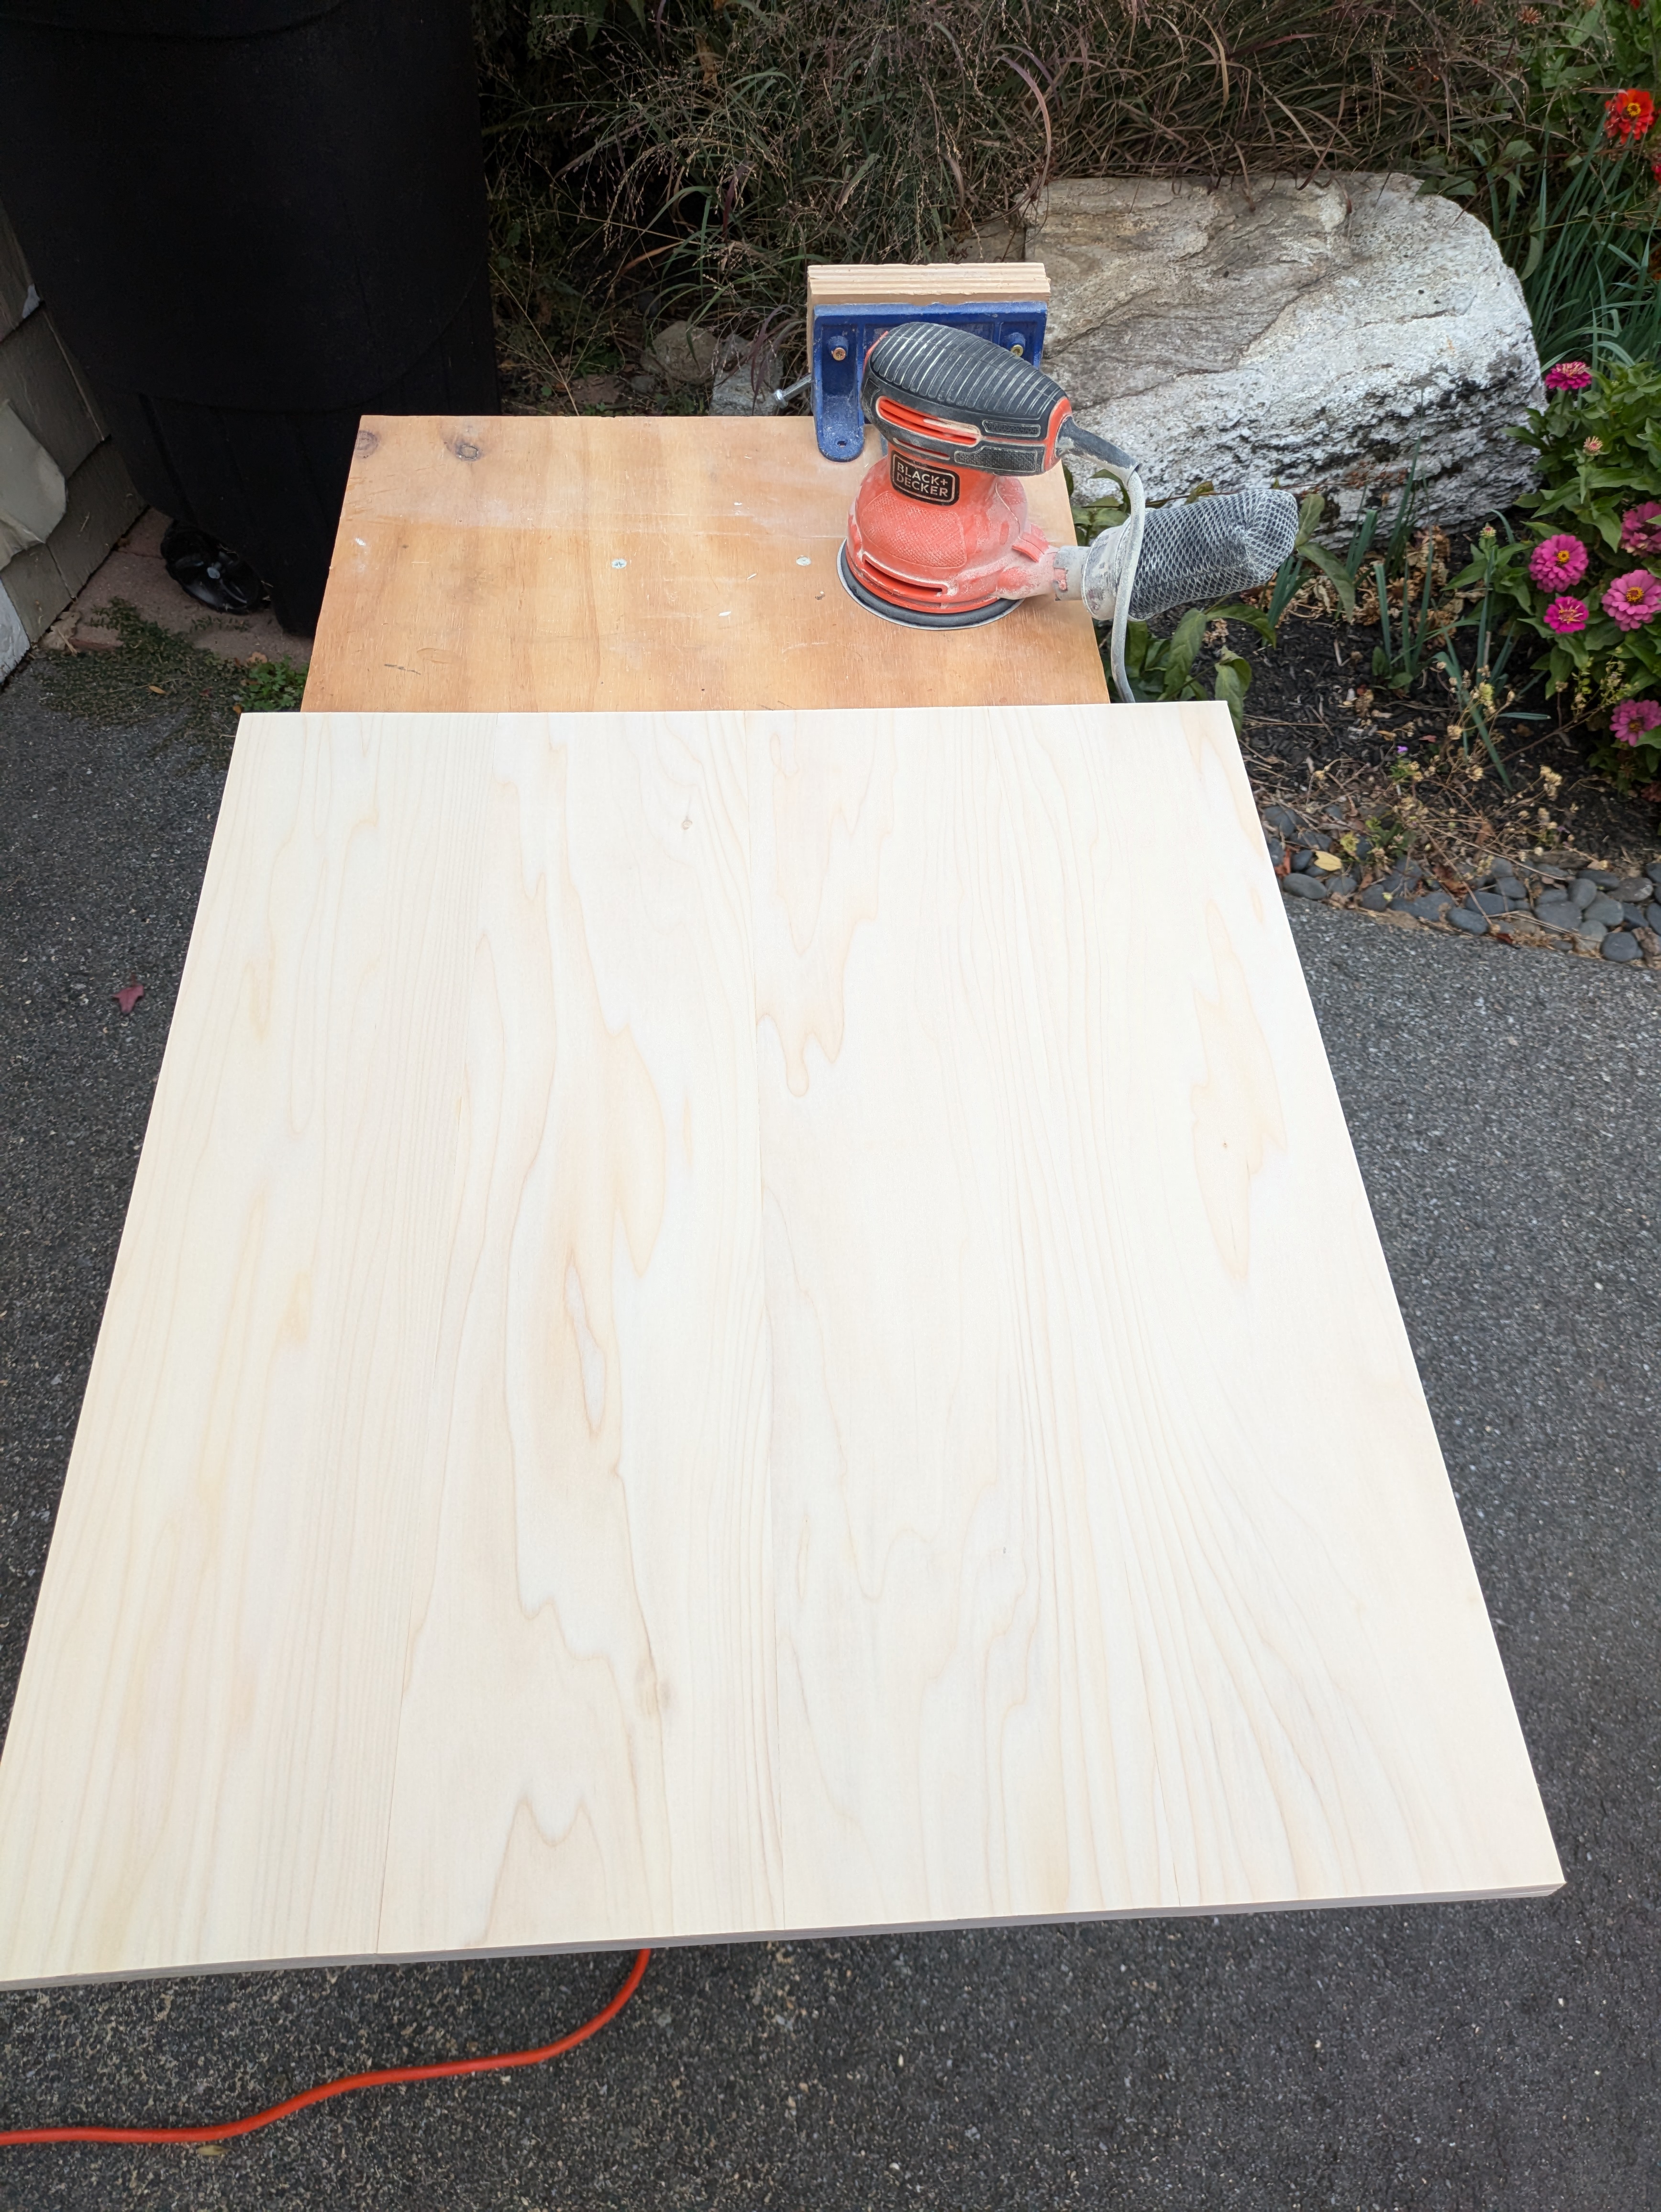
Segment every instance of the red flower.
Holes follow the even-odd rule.
[[[1656,110],[1653,96],[1640,88],[1632,88],[1618,91],[1606,104],[1606,130],[1609,136],[1627,143],[1636,143],[1645,137],[1654,121]]]

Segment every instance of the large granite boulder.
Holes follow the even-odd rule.
[[[1503,434],[1542,399],[1540,368],[1522,290],[1486,228],[1448,199],[1421,195],[1410,177],[1352,174],[1306,184],[1267,179],[1209,190],[1202,182],[1110,179],[1056,183],[1024,239],[1025,257],[1047,264],[1053,299],[1043,365],[1068,389],[1081,422],[1138,456],[1151,496],[1181,495],[1204,479],[1223,492],[1255,481],[1326,493],[1340,525],[1401,483],[1417,452],[1421,516],[1445,523],[1469,520],[1505,506],[1530,483],[1531,455]]]

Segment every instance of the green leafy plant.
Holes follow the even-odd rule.
[[[1271,645],[1277,644],[1279,623],[1307,578],[1308,568],[1314,568],[1329,579],[1338,595],[1347,619],[1353,619],[1355,607],[1354,573],[1343,558],[1335,556],[1318,542],[1316,534],[1324,520],[1326,499],[1319,492],[1306,495],[1300,502],[1298,528],[1293,547],[1273,580],[1265,611],[1268,639]]]
[[[1339,554],[1321,543],[1317,534],[1325,521],[1324,495],[1314,492],[1302,499],[1294,548],[1275,577],[1267,609],[1269,642],[1274,643],[1281,618],[1313,568],[1328,581],[1337,597],[1345,621],[1353,623],[1357,614],[1357,587],[1363,567],[1374,546],[1383,513],[1379,505],[1370,506],[1360,514],[1348,546]],[[1396,505],[1384,557],[1386,571],[1405,575],[1405,559],[1416,501],[1416,457]]]
[[[1138,701],[1166,702],[1210,696],[1227,702],[1238,733],[1242,725],[1245,695],[1253,678],[1250,665],[1243,655],[1228,649],[1204,658],[1201,651],[1213,629],[1236,621],[1251,629],[1273,646],[1282,606],[1272,615],[1254,605],[1233,601],[1188,610],[1169,636],[1156,634],[1147,623],[1132,619],[1127,626],[1126,670]],[[1073,513],[1080,544],[1087,545],[1106,531],[1122,526],[1129,514],[1116,485],[1089,500],[1073,500]],[[1212,483],[1196,484],[1182,504],[1214,495]],[[1065,477],[1071,495],[1074,481],[1068,470]],[[1106,625],[1098,625],[1105,650]]]
[[[1540,489],[1519,503],[1531,516],[1527,535],[1506,544],[1488,538],[1455,584],[1477,587],[1505,608],[1513,629],[1541,643],[1534,665],[1545,674],[1547,690],[1600,734],[1593,763],[1622,786],[1653,787],[1661,775],[1661,368],[1631,362],[1594,374],[1573,368],[1554,371],[1547,404],[1517,434],[1539,457]]]
[[[1496,636],[1494,617],[1498,600],[1495,588],[1502,556],[1501,530],[1507,545],[1516,541],[1509,523],[1502,515],[1498,528],[1491,522],[1479,533],[1472,562],[1454,582],[1457,588],[1468,584],[1475,589],[1475,611],[1460,618],[1460,626],[1475,628],[1473,665],[1480,676],[1497,684],[1503,678],[1517,641],[1516,630],[1503,625],[1503,635]]]
[[[1469,759],[1469,732],[1475,732],[1504,787],[1510,790],[1512,780],[1495,743],[1494,729],[1500,710],[1493,679],[1483,671],[1473,681],[1451,650],[1448,648],[1439,656],[1439,664],[1455,696],[1460,718],[1458,726],[1465,758]]]
[[[1434,564],[1433,546],[1427,542],[1424,549],[1421,586],[1416,611],[1413,605],[1409,580],[1404,574],[1399,620],[1392,625],[1386,564],[1383,560],[1372,563],[1382,643],[1373,653],[1373,676],[1398,692],[1405,692],[1417,681],[1428,649],[1445,627],[1439,611],[1433,604]]]
[[[1304,580],[1304,564],[1299,546],[1296,544],[1273,579],[1265,611],[1269,643],[1278,644],[1279,624]],[[1310,505],[1310,498],[1302,502],[1305,509]]]
[[[1621,82],[1653,82],[1661,76],[1661,13],[1652,0],[1615,0],[1615,4],[1601,9],[1590,7],[1587,14],[1602,15],[1603,31],[1615,75]]]
[[[237,704],[240,713],[297,711],[302,704],[306,672],[283,658],[276,660],[255,659],[249,664]]]
[[[1600,364],[1651,356],[1661,346],[1661,289],[1655,281],[1652,261],[1661,234],[1661,203],[1651,170],[1652,113],[1642,106],[1661,88],[1661,0],[1592,0],[1592,4],[1523,9],[1517,13],[1516,66],[1506,76],[1507,98],[1481,124],[1453,124],[1446,148],[1427,154],[1424,188],[1463,201],[1485,220],[1523,284],[1542,358],[1549,363],[1576,353]],[[1635,117],[1616,109],[1622,90],[1640,95]]]
[[[1238,732],[1242,724],[1245,696],[1253,677],[1250,663],[1240,654],[1224,651],[1213,660],[1202,659],[1201,648],[1207,629],[1214,621],[1249,617],[1256,611],[1232,605],[1216,609],[1194,608],[1183,615],[1169,637],[1156,635],[1146,623],[1133,621],[1128,625],[1125,653],[1126,665],[1137,700],[1167,702],[1213,696],[1227,703]],[[1203,678],[1211,677],[1208,695]]]
[[[1512,781],[1497,744],[1497,727],[1502,720],[1539,721],[1549,717],[1512,704],[1515,694],[1506,684],[1507,668],[1520,634],[1518,628],[1494,617],[1503,607],[1497,585],[1506,544],[1514,544],[1514,535],[1504,516],[1479,532],[1472,561],[1454,581],[1456,587],[1475,588],[1475,611],[1459,617],[1455,627],[1475,630],[1469,671],[1450,641],[1438,655],[1438,664],[1453,695],[1458,719],[1449,732],[1457,732],[1466,761],[1470,759],[1470,740],[1474,734],[1487,752],[1502,784],[1509,790]]]
[[[1353,858],[1369,857],[1375,869],[1387,867],[1409,849],[1414,842],[1412,831],[1396,817],[1374,816],[1365,818],[1364,830],[1370,845],[1370,853],[1363,857],[1348,836],[1341,840],[1341,848]]]
[[[1090,496],[1080,496],[1074,494],[1074,480],[1071,468],[1064,462],[1062,467],[1070,503],[1078,545],[1087,546],[1105,531],[1117,526],[1128,519],[1129,510],[1124,494],[1117,483],[1107,478],[1094,487]]]
[[[1362,565],[1371,550],[1379,519],[1379,509],[1375,507],[1365,509],[1359,517],[1351,540],[1342,556],[1318,561],[1319,564],[1337,591],[1347,621],[1354,621],[1356,611],[1356,586]]]
[[[1661,344],[1661,294],[1649,267],[1660,233],[1661,204],[1645,160],[1615,155],[1598,138],[1570,164],[1541,172],[1523,282],[1541,358],[1552,363],[1579,350],[1598,363],[1652,355]]]
[[[1113,479],[1103,478],[1085,495],[1075,492],[1075,481],[1071,466],[1064,461],[1062,465],[1079,544],[1086,547],[1105,531],[1119,526],[1128,518],[1129,510],[1123,489]],[[1176,504],[1190,504],[1201,498],[1214,495],[1215,486],[1208,479],[1194,485],[1179,501],[1173,499],[1153,499],[1147,501],[1148,510]]]

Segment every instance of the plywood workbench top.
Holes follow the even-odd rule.
[[[1079,602],[1033,601],[983,629],[941,634],[889,623],[855,605],[838,582],[835,560],[864,466],[824,460],[808,419],[411,417],[364,418],[305,691],[311,711],[649,710],[1104,702],[1107,694],[1093,624]],[[1027,484],[1031,510],[1056,544],[1074,537],[1061,469]]]
[[[0,1771],[0,1981],[992,1921],[1540,1893],[1561,1874],[1225,709],[1221,707],[589,716],[252,716],[241,726]],[[1122,830],[1180,819],[1186,857],[1177,911],[1158,841]],[[1287,1408],[1331,1449],[1287,1449]]]

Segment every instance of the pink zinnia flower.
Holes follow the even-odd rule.
[[[1593,373],[1586,363],[1580,362],[1569,362],[1558,364],[1545,373],[1544,386],[1548,392],[1566,391],[1577,392],[1588,388],[1593,381]]]
[[[1661,552],[1661,501],[1648,501],[1623,514],[1620,544],[1622,550],[1647,555]]]
[[[1572,534],[1560,533],[1546,538],[1535,550],[1529,562],[1529,573],[1536,584],[1548,589],[1556,585],[1576,585],[1584,578],[1588,564],[1587,549],[1579,538]]]
[[[1586,627],[1589,618],[1589,611],[1584,602],[1571,596],[1562,596],[1551,602],[1545,610],[1544,619],[1548,627],[1560,635],[1579,631]]]
[[[1630,631],[1644,626],[1661,611],[1661,580],[1646,569],[1635,569],[1614,580],[1603,593],[1603,606],[1622,630]]]
[[[1651,700],[1628,700],[1617,704],[1613,710],[1611,720],[1613,733],[1617,744],[1636,747],[1642,734],[1661,725],[1661,704]]]

